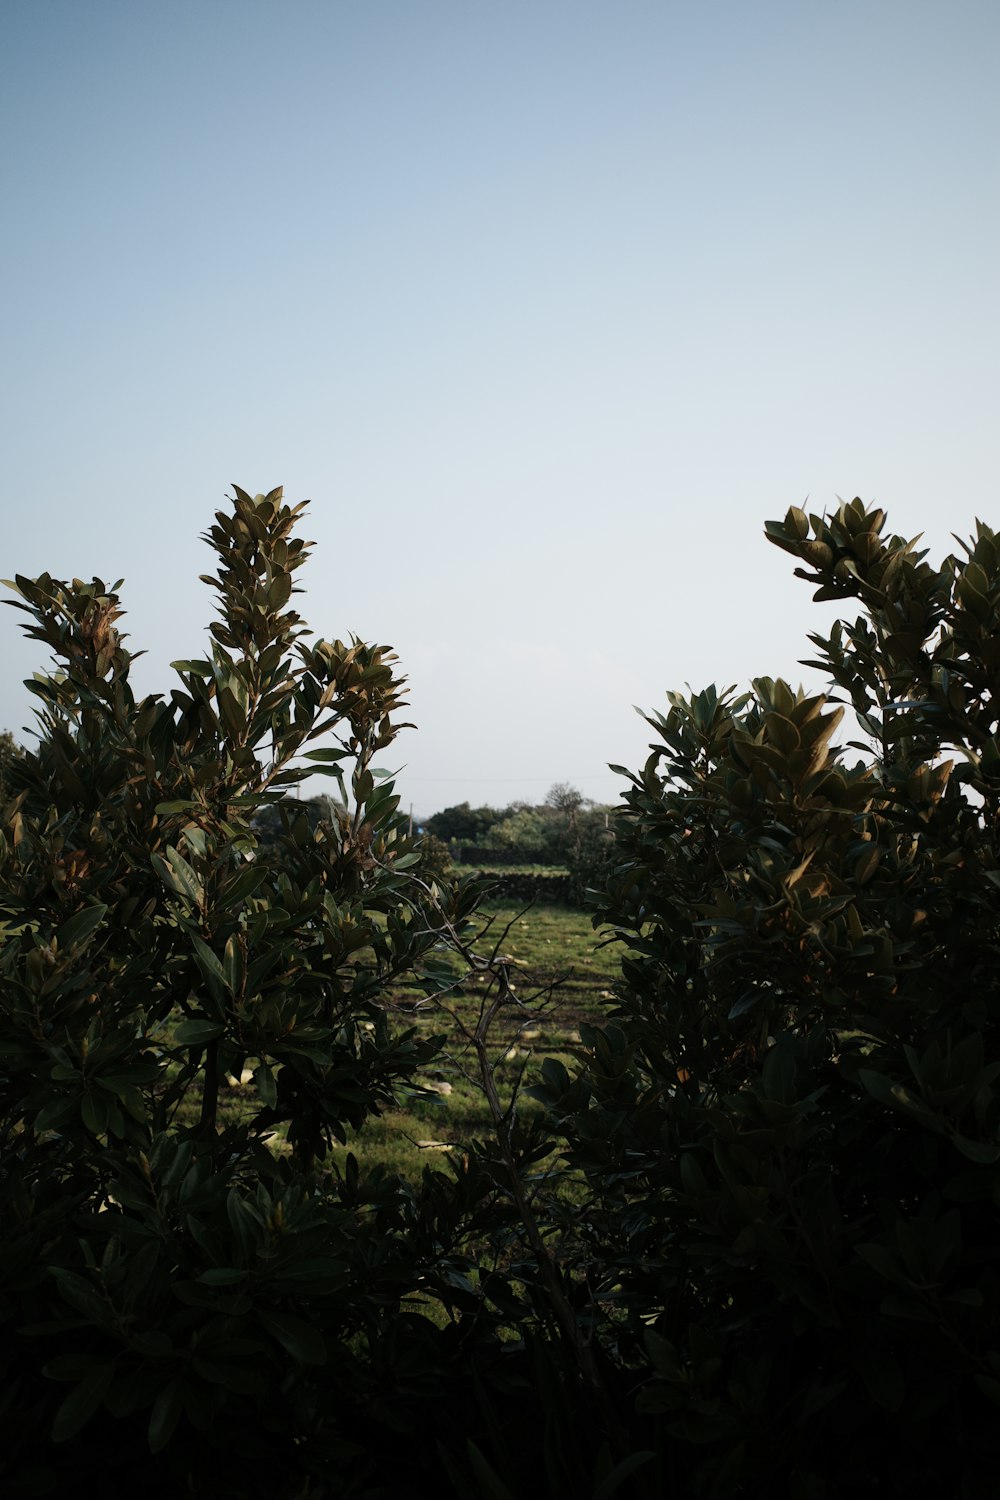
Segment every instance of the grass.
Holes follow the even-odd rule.
[[[539,906],[526,911],[490,902],[483,909],[493,924],[482,946],[490,947],[507,931],[499,952],[510,961],[511,984],[522,1005],[505,1007],[498,1017],[494,1034],[498,1087],[508,1091],[522,1069],[527,1086],[545,1057],[556,1056],[569,1066],[580,1051],[580,1024],[601,1021],[619,968],[616,949],[595,947],[596,937],[587,913],[559,906]],[[392,997],[402,1023],[432,1034],[448,1032],[445,1050],[418,1078],[430,1097],[411,1096],[395,1110],[369,1122],[334,1158],[341,1165],[349,1149],[363,1167],[381,1166],[416,1179],[437,1154],[460,1148],[463,1141],[492,1133],[488,1110],[474,1075],[476,1062],[458,1024],[474,1025],[488,982],[484,976],[469,983],[449,1004],[454,1022],[437,1006],[426,1006],[415,993],[403,991]],[[536,1106],[525,1098],[520,1107],[525,1114]]]

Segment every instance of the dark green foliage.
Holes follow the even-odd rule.
[[[155,1496],[382,1497],[426,1488],[477,1486],[487,1472],[519,1494],[544,1467],[552,1496],[612,1496],[641,1460],[609,1443],[614,1407],[574,1309],[585,1295],[547,1250],[549,1138],[499,1095],[489,1022],[514,1005],[501,936],[484,959],[468,945],[478,890],[445,880],[441,849],[409,835],[392,786],[374,767],[398,729],[402,684],[388,648],[312,639],[289,602],[309,547],[293,534],[301,508],[239,490],[205,537],[215,552],[218,613],[206,658],[174,663],[179,679],[169,694],[134,700],[117,584],[17,577],[15,605],[55,662],[29,684],[39,701],[37,749],[18,757],[0,834],[0,1464],[5,1495],[136,1491]],[[481,1021],[469,1040],[496,1130],[414,1185],[376,1169],[363,1175],[351,1153],[337,1171],[329,1154],[425,1076],[441,1039],[392,1022],[391,990],[455,997],[457,958],[474,972]],[[299,803],[287,790],[316,772],[333,776],[336,797]]]
[[[0,733],[0,806],[12,795],[17,769],[22,757],[21,749],[10,732],[6,730]]]
[[[425,833],[414,839],[414,850],[419,853],[420,859],[417,868],[421,879],[430,882],[441,882],[448,878],[451,870],[452,860],[448,845],[442,840],[429,833]]]
[[[536,806],[526,803],[512,804],[480,840],[485,849],[510,856],[523,863],[541,863],[569,867],[580,855],[582,838],[590,820],[600,818],[603,824],[604,810],[593,809],[577,789],[564,783],[556,783],[550,790],[543,804]]]
[[[504,816],[503,812],[489,807],[472,808],[467,801],[434,814],[425,821],[425,831],[448,843],[477,843],[490,828]]]
[[[611,818],[610,809],[603,807],[589,807],[578,812],[572,838],[567,845],[564,861],[570,877],[569,891],[572,902],[584,907],[592,904],[592,893],[604,889],[615,856],[614,839],[610,826]]]
[[[301,797],[297,793],[287,793],[280,801],[268,802],[257,810],[252,820],[252,828],[259,849],[278,845],[296,819],[303,817],[310,832],[315,833],[321,823],[336,826],[339,817],[347,811],[343,802],[328,796]]]
[[[565,1148],[505,1083],[492,1022],[517,1011],[505,931],[469,941],[477,891],[448,879],[434,837],[414,840],[374,759],[394,738],[402,686],[387,648],[313,640],[289,604],[308,547],[293,535],[300,508],[240,491],[209,532],[219,609],[206,659],[181,663],[170,695],[133,700],[116,585],[17,578],[18,607],[56,664],[37,678],[39,745],[11,761],[0,863],[0,1475],[11,1495],[133,1491],[165,1497],[471,1495],[786,1497],[992,1495],[1000,1382],[1000,645],[1000,545],[988,528],[937,570],[857,500],[828,519],[791,512],[767,530],[823,597],[855,602],[861,616],[812,639],[831,693],[814,697],[764,677],[743,697],[711,688],[648,717],[656,741],[612,825],[565,787],[529,813],[560,834],[581,884],[607,872],[597,922],[623,945],[622,975],[607,1027],[585,1031],[582,1066],[546,1059],[538,1088]],[[426,1071],[438,1040],[390,1022],[390,987],[450,1005],[466,972],[476,999],[460,1065],[479,1077],[495,1128],[414,1186],[329,1155]],[[334,778],[335,797],[298,802],[288,790],[317,770]]]
[[[792,512],[766,529],[823,597],[860,605],[859,619],[811,638],[832,686],[827,700],[763,677],[745,697],[709,689],[648,717],[657,739],[616,823],[615,865],[598,918],[627,948],[612,1025],[590,1038],[594,1060],[576,1082],[550,1073],[544,1094],[593,1193],[579,1253],[622,1363],[634,1371],[638,1411],[656,1415],[679,1493],[694,1495],[993,1494],[1000,1373],[1000,879],[1000,544],[988,527],[937,569],[857,500],[828,519]],[[854,708],[863,738],[836,749],[841,700]]]
[[[390,1027],[383,1001],[389,984],[432,968],[443,921],[462,925],[473,903],[469,890],[447,890],[431,904],[408,872],[420,863],[391,788],[372,763],[394,737],[402,687],[388,648],[311,639],[291,606],[295,573],[308,552],[293,530],[302,508],[240,490],[209,532],[218,608],[207,658],[175,663],[179,681],[169,694],[134,700],[116,585],[17,577],[18,607],[56,662],[30,684],[39,701],[39,746],[21,758],[0,845],[0,1465],[8,1493],[139,1489],[152,1494],[302,1493],[307,1476],[368,1475],[387,1420],[405,1424],[416,1397],[392,1394],[407,1367],[421,1374],[418,1407],[442,1386],[433,1372],[447,1362],[447,1330],[403,1312],[407,1297],[451,1309],[467,1267],[458,1238],[469,1195],[430,1180],[421,1196],[394,1179],[335,1178],[323,1166],[328,1149],[386,1108],[437,1046]],[[319,821],[281,796],[306,773],[301,760],[336,779],[341,797]],[[384,1367],[388,1339],[408,1345],[399,1370]],[[279,812],[266,847],[255,830],[271,807]]]
[[[509,869],[500,864],[499,868],[493,868],[480,872],[491,899],[515,904],[523,908],[548,905],[571,906],[577,904],[576,891],[570,876],[558,868],[541,868],[537,870]]]
[[[609,828],[609,808],[592,805],[577,789],[566,783],[555,783],[542,804],[515,803],[502,810],[486,808],[472,809],[467,804],[447,809],[427,820],[427,829],[441,838],[451,840],[457,859],[491,871],[513,865],[552,865],[567,871],[569,876],[547,897],[585,905],[587,890],[602,884],[613,841]],[[516,882],[506,881],[504,889],[515,895]]]

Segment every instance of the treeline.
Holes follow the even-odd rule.
[[[425,820],[422,826],[426,835],[442,842],[455,862],[494,870],[521,865],[556,866],[567,872],[558,882],[558,897],[578,901],[586,900],[586,891],[599,885],[613,846],[610,824],[612,809],[589,800],[575,787],[566,783],[555,783],[541,805],[518,800],[500,809],[489,806],[472,807],[467,801],[445,809]],[[545,898],[544,887],[536,893]],[[526,894],[519,886],[518,897]]]
[[[410,827],[414,850],[420,853],[420,873],[431,879],[450,879],[457,865],[489,872],[492,894],[521,902],[536,900],[584,905],[603,883],[614,848],[610,807],[593,803],[573,786],[557,782],[540,805],[520,800],[501,808],[463,804],[453,805]],[[298,827],[301,837],[312,837],[320,827],[348,817],[346,804],[338,798],[323,794],[306,797],[287,795],[279,802],[268,804],[254,815],[254,829],[262,848],[278,847],[284,834]],[[518,866],[545,867],[522,871]]]

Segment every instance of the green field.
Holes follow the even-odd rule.
[[[480,946],[489,949],[501,939],[500,954],[510,960],[511,984],[521,1004],[504,1006],[491,1032],[498,1085],[508,1092],[520,1072],[527,1087],[544,1057],[557,1056],[569,1065],[579,1050],[580,1023],[601,1021],[619,965],[617,949],[596,946],[596,936],[587,912],[542,904],[526,911],[494,904],[485,905],[482,916],[492,923]],[[363,1167],[379,1164],[414,1178],[437,1157],[493,1130],[476,1072],[476,1060],[458,1025],[436,1005],[424,1002],[416,992],[402,991],[391,998],[402,1026],[415,1026],[428,1034],[448,1033],[444,1051],[418,1079],[428,1095],[409,1097],[395,1110],[373,1120],[334,1156],[339,1166],[350,1149]],[[474,1026],[490,981],[478,976],[447,1002],[458,1022]],[[535,1107],[529,1099],[521,1100],[522,1114]]]

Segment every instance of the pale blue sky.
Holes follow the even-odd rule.
[[[167,689],[170,659],[199,653],[211,599],[196,577],[211,560],[199,538],[232,481],[314,501],[306,532],[318,541],[302,612],[319,633],[391,641],[410,677],[414,732],[398,742],[399,790],[419,815],[456,801],[540,800],[553,780],[570,780],[601,801],[620,789],[605,762],[640,763],[649,736],[631,706],[662,707],[665,689],[791,675],[823,617],[761,529],[794,502],[818,510],[858,493],[887,507],[895,530],[925,533],[937,554],[978,515],[997,526],[1000,8],[990,0],[799,1],[375,0],[198,0],[3,0],[0,10],[3,313],[4,525],[0,573],[123,576],[142,690]],[[27,724],[31,705],[20,680],[41,663],[9,611],[0,618],[0,727]]]

